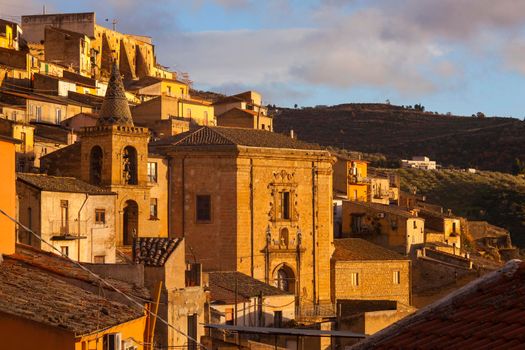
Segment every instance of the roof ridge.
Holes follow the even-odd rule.
[[[216,129],[221,127],[214,127],[214,128],[207,126],[202,127],[205,128],[206,128],[215,133],[219,135],[228,141],[232,144],[236,145],[236,142],[219,131]]]

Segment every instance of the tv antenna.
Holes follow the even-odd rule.
[[[118,22],[118,21],[115,17],[114,20],[113,18],[111,22],[112,24],[112,30],[115,31],[116,31],[116,25]],[[104,20],[107,22],[109,22],[109,19],[107,18]]]

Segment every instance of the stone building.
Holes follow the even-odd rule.
[[[354,237],[363,238],[370,241],[403,254],[410,254],[415,252],[415,249],[423,246],[425,242],[425,220],[417,215],[417,210],[408,211],[396,206],[373,203],[350,201],[343,201],[342,216],[342,233],[343,237]]]
[[[411,304],[411,261],[406,257],[360,238],[334,239],[335,250],[332,256],[332,297],[334,301],[351,299],[356,300],[383,300],[394,301],[407,306]]]
[[[51,62],[65,66],[73,69],[80,74],[86,76],[91,76],[93,72],[91,68],[91,41],[89,37],[82,33],[55,27],[47,26],[44,30],[44,50],[45,60]]]
[[[302,303],[330,303],[330,262],[332,235],[332,176],[331,171],[333,159],[328,152],[315,145],[305,143],[280,134],[259,130],[218,127],[202,127],[196,130],[177,135],[152,144],[153,149],[170,157],[170,215],[172,219],[170,230],[174,236],[185,236],[189,254],[202,263],[205,270],[238,271],[299,296]]]
[[[101,188],[70,177],[57,177],[39,174],[17,173],[18,217],[21,223],[38,234],[45,240],[52,243],[54,247],[72,259],[83,262],[98,263],[114,263],[116,255],[115,250],[115,208],[116,194],[106,189]],[[25,244],[31,245],[52,252],[52,248],[36,239],[31,233],[20,227],[18,233],[18,241]]]
[[[273,131],[273,117],[268,114],[267,107],[262,106],[262,95],[254,91],[247,91],[234,95],[225,97],[218,100],[214,103],[215,114],[217,118],[217,125],[228,127],[238,127]]]
[[[126,79],[133,79],[145,76],[156,76],[174,79],[173,73],[159,65],[156,61],[154,47],[150,37],[120,33],[96,24],[96,16],[94,12],[83,13],[50,14],[22,16],[22,28],[24,32],[24,36],[28,42],[37,43],[45,39],[45,27],[53,27],[82,34],[89,38],[91,48],[90,53],[91,68],[95,70],[95,77],[109,77],[113,61],[116,57],[122,73]],[[47,45],[62,45],[59,43],[47,43]],[[63,64],[70,65],[65,60]],[[71,40],[73,45],[78,46]]]
[[[121,77],[115,64],[104,101],[101,107],[96,126],[80,129],[81,141],[42,158],[42,166],[51,174],[57,173],[77,178],[94,185],[103,187],[117,194],[116,213],[116,238],[117,246],[131,246],[134,237],[167,237],[167,215],[168,195],[167,168],[166,161],[153,155],[150,159],[148,148],[149,133],[147,128],[134,126],[128,103],[126,99]],[[157,198],[152,196],[152,191],[156,191]]]

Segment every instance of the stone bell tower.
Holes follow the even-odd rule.
[[[108,188],[117,193],[116,234],[117,246],[130,245],[134,237],[151,235],[152,233],[142,232],[149,209],[150,194],[147,179],[148,141],[149,137],[148,128],[135,127],[133,121],[120,74],[115,62],[112,68],[111,76],[96,126],[83,128],[81,132],[81,179],[92,184]]]

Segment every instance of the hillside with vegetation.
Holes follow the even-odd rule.
[[[468,117],[438,114],[424,111],[424,106],[407,107],[384,104],[344,104],[339,106],[293,109],[278,109],[274,121],[274,128],[276,132],[288,133],[291,128],[300,139],[318,144],[367,153],[382,153],[395,162],[399,160],[409,158],[415,155],[427,155],[442,165],[448,167],[474,168],[507,172],[515,171],[516,159],[525,161],[525,122],[514,118],[486,117],[481,113]]]
[[[413,191],[426,196],[429,202],[438,203],[446,209],[450,208],[456,214],[472,220],[483,220],[495,225],[503,227],[510,231],[513,243],[521,248],[525,248],[525,181],[523,177],[498,172],[482,171],[473,174],[458,170],[444,170],[428,171],[412,169],[399,169],[398,172],[400,176],[402,189],[406,191]]]

